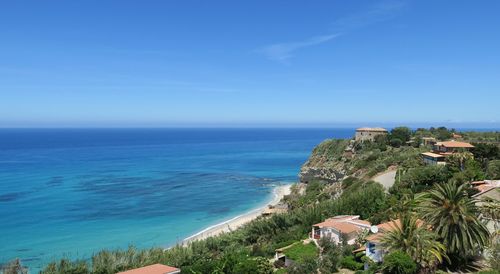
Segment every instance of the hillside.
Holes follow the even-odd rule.
[[[352,176],[360,178],[370,178],[392,166],[413,167],[420,165],[420,161],[419,154],[429,149],[426,147],[414,147],[410,146],[396,147],[392,147],[384,144],[380,145],[369,143],[354,142],[354,140],[343,140],[331,139],[323,142],[316,147],[307,161],[301,168],[299,176],[301,183],[306,183],[317,180],[332,183],[338,182],[348,176]]]

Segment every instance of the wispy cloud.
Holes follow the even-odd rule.
[[[396,15],[399,10],[406,6],[406,1],[402,0],[393,0],[380,3],[370,8],[348,16],[342,17],[334,21],[330,27],[332,30],[329,34],[307,38],[301,41],[271,44],[257,50],[257,52],[261,53],[271,60],[287,63],[290,58],[294,56],[295,51],[328,42],[338,37],[342,34],[373,24],[391,19]]]
[[[407,2],[403,0],[393,0],[377,3],[377,4],[357,13],[352,14],[344,17],[339,18],[333,22],[332,27],[337,30],[344,32],[350,31],[359,28],[385,21],[392,19],[402,9],[407,6]]]
[[[327,35],[318,36],[307,39],[303,41],[295,42],[283,43],[273,44],[265,47],[259,50],[258,51],[266,55],[269,59],[284,62],[293,56],[293,52],[306,47],[317,45],[327,42],[339,36],[339,34],[331,34]]]

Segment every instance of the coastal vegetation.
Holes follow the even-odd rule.
[[[303,169],[307,183],[296,184],[285,200],[290,210],[286,213],[257,218],[236,231],[164,250],[159,248],[139,250],[132,247],[125,250],[100,251],[87,260],[72,261],[63,259],[51,263],[40,272],[45,274],[68,273],[113,273],[155,263],[161,263],[178,267],[185,273],[316,273],[318,269],[323,273],[335,273],[341,268],[348,268],[361,274],[364,264],[370,267],[362,273],[431,273],[450,270],[469,271],[480,259],[492,269],[498,269],[500,258],[499,238],[497,233],[490,234],[483,221],[484,216],[498,222],[500,207],[497,201],[479,201],[473,196],[478,192],[469,183],[476,180],[498,179],[500,172],[500,156],[498,144],[498,133],[460,133],[465,138],[484,143],[474,143],[476,148],[469,153],[464,151],[450,157],[446,165],[425,165],[419,157],[420,153],[427,151],[429,147],[420,143],[423,137],[433,137],[439,140],[447,140],[459,132],[441,127],[437,128],[412,130],[399,126],[385,136],[379,137],[372,142],[355,142],[348,140],[327,140],[317,146]],[[308,238],[312,225],[335,215],[358,215],[374,224],[396,219],[401,220],[401,226],[385,235],[382,241],[388,251],[383,264],[374,263],[361,253],[353,253],[354,249],[363,245],[367,235],[359,235],[354,247],[344,242],[338,245],[323,239],[318,242],[319,248],[311,243],[303,244],[302,240]],[[375,175],[388,169],[397,170],[394,185],[388,190],[370,179]],[[284,254],[294,261],[293,265],[285,269],[278,263],[270,263],[276,250],[291,245]],[[347,150],[354,153],[345,155]]]
[[[308,260],[308,259],[317,257],[318,253],[318,249],[314,243],[303,244],[302,242],[297,242],[299,243],[296,243],[292,246],[284,251],[284,254],[289,258],[294,261],[298,262],[302,262]]]

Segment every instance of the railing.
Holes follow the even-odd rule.
[[[309,232],[309,237],[315,239],[320,239],[320,237],[321,237],[319,233],[317,235],[315,232],[313,236],[312,232]]]

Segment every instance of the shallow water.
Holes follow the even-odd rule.
[[[261,205],[270,199],[272,187],[277,184],[295,182],[300,166],[307,158],[313,147],[326,138],[352,136],[354,129],[0,129],[0,215],[2,222],[0,226],[0,263],[18,257],[27,265],[36,270],[51,260],[64,256],[71,258],[87,258],[94,252],[103,248],[124,248],[131,244],[141,247],[168,246],[176,243],[206,227],[234,217]]]

